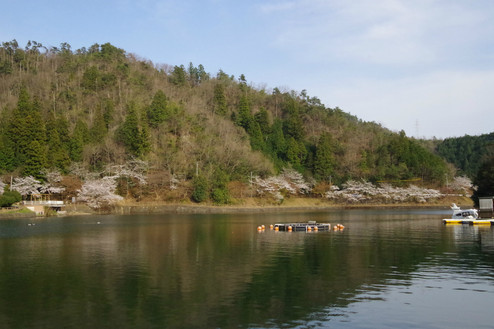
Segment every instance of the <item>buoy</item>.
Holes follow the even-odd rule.
[[[273,228],[273,224],[271,224],[270,227],[271,231]]]
[[[312,231],[312,228],[309,226],[307,226],[307,231],[310,232]]]
[[[264,230],[265,229],[265,225],[263,225],[260,227]]]
[[[258,231],[261,231],[262,229],[261,225],[260,227],[259,225],[257,228]]]
[[[292,230],[292,226],[288,226],[288,231],[291,232]]]
[[[316,232],[318,231],[318,227],[316,225],[314,228],[315,233]]]
[[[275,231],[279,231],[279,227],[277,225],[274,229]]]

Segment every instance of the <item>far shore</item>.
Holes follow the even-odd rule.
[[[42,217],[57,216],[61,217],[66,216],[78,216],[102,214],[161,214],[172,213],[176,214],[180,213],[187,214],[224,214],[247,213],[261,213],[323,211],[341,209],[414,209],[441,208],[448,209],[453,202],[464,208],[473,207],[473,202],[468,197],[447,197],[424,203],[413,202],[399,203],[339,203],[317,198],[291,198],[287,199],[281,204],[277,205],[268,203],[264,200],[258,198],[244,199],[236,204],[225,205],[203,204],[198,204],[188,201],[180,202],[144,201],[140,202],[129,200],[101,209],[92,209],[84,204],[67,204],[62,213],[49,212],[43,216],[36,216],[34,212],[26,212],[25,210],[16,212],[4,210],[0,211],[0,219]]]

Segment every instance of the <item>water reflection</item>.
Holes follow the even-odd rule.
[[[286,214],[117,216],[32,220],[0,221],[0,327],[15,328],[60,327],[136,328],[327,327],[387,327],[400,328],[415,327],[460,328],[456,307],[479,313],[493,296],[493,230],[489,227],[458,226],[452,227],[442,225],[440,211],[395,211],[357,210],[320,213],[290,213]],[[267,230],[258,234],[257,225],[310,219],[321,222],[342,223],[347,228],[340,232],[285,233]],[[474,318],[475,328],[491,322],[486,312]],[[448,320],[441,320],[438,314],[449,314]]]

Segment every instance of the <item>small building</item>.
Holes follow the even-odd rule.
[[[37,194],[30,196],[30,200],[24,200],[23,203],[27,208],[36,213],[36,215],[44,215],[45,207],[49,208],[59,213],[65,206],[64,202],[60,200],[51,200],[50,195],[46,194]]]
[[[479,216],[482,218],[493,218],[494,216],[494,197],[490,196],[492,197],[479,197]]]

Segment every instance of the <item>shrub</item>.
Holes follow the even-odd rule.
[[[227,204],[230,202],[230,198],[228,189],[224,188],[217,188],[213,189],[211,196],[214,203],[219,204]]]
[[[194,189],[191,196],[192,200],[199,203],[205,201],[208,197],[208,183],[205,177],[201,176],[196,176],[193,181],[193,187]]]
[[[7,191],[0,195],[0,207],[9,207],[16,202],[22,201],[21,200],[22,198],[20,193],[16,191]]]

